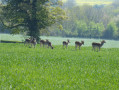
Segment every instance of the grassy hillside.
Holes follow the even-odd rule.
[[[42,48],[38,45],[35,49],[33,48],[28,48],[28,46],[24,46],[23,44],[6,44],[0,43],[0,89],[3,90],[118,90],[119,88],[118,86],[119,78],[119,49],[115,48],[116,49],[106,49],[102,48],[100,52],[93,52],[90,47],[82,47],[80,51],[78,50],[74,51],[74,46],[69,46],[68,49],[64,49],[60,46],[55,45],[55,49],[51,50],[52,49]]]

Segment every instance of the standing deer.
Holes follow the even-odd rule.
[[[84,41],[78,42],[80,41],[76,41],[75,44],[75,48],[76,50],[79,45],[79,50],[82,45],[83,44],[84,46]]]
[[[98,47],[100,52],[100,48],[104,45],[103,44],[107,42],[103,41],[105,40],[101,41],[101,43],[99,43],[93,42],[92,45],[92,50],[96,51],[95,50],[96,47],[98,52]]]
[[[34,47],[35,49],[36,43],[37,45],[36,39],[37,38],[33,38],[31,41],[31,48],[33,44]]]
[[[65,45],[66,47],[67,48],[69,42],[70,44],[70,41],[68,40],[67,41],[63,41],[63,49]]]
[[[34,45],[34,49],[37,43],[35,38],[31,37],[27,39],[25,39],[24,45],[29,44],[31,44],[31,48],[33,44]]]
[[[43,46],[44,48],[44,45],[48,47],[49,48],[50,46],[52,50],[53,48],[52,44],[49,40],[45,39],[47,40],[41,40],[40,42],[40,46]]]

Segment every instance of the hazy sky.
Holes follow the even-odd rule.
[[[68,0],[63,0],[61,1],[66,2]]]

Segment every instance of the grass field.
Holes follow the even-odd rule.
[[[0,90],[119,90],[119,49],[117,48],[102,48],[100,52],[93,52],[90,47],[82,47],[80,51],[78,50],[74,50],[74,46],[69,46],[68,49],[63,49],[61,45],[54,45],[55,47],[53,50],[39,47],[41,45],[37,45],[36,48],[30,48],[27,46],[25,46],[21,43],[17,44],[9,43],[8,44],[4,43],[0,43]]]

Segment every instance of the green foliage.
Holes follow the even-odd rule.
[[[68,49],[63,49],[62,46],[55,46],[55,49],[53,50],[45,48],[40,48],[39,45],[35,48],[27,48],[29,47],[22,45],[24,44],[4,44],[0,43],[0,78],[1,76],[0,82],[0,86],[1,90],[5,90],[15,89],[19,90],[34,89],[44,90],[49,89],[51,90],[56,89],[63,89],[70,90],[68,89],[76,90],[83,89],[81,90],[87,89],[92,90],[97,89],[119,89],[118,85],[119,77],[118,71],[119,69],[118,64],[119,66],[119,59],[118,52],[119,54],[119,49],[115,48],[111,49],[111,48],[106,49],[102,48],[100,52],[93,52],[90,47],[82,47],[80,51],[78,50],[75,51],[75,48],[72,46],[68,47]]]
[[[119,9],[118,4],[119,2],[115,2],[109,5],[94,5],[94,6],[86,4],[86,5],[75,6],[71,6],[70,8],[66,6],[63,7],[67,14],[68,18],[68,19],[63,21],[63,30],[65,31],[61,31],[59,32],[55,31],[55,27],[53,32],[49,30],[50,35],[62,36],[75,37],[93,38],[102,38],[115,39],[119,39],[119,27],[118,23],[119,19],[117,18],[119,18],[119,14],[118,9]],[[112,22],[116,24],[112,24],[110,28],[109,25]],[[109,36],[108,34],[109,32]]]
[[[17,33],[15,32],[21,32],[21,28],[25,30],[24,31],[28,32],[28,35],[36,37],[38,40],[40,32],[38,31],[41,29],[43,29],[56,23],[61,23],[62,20],[66,18],[65,15],[66,15],[64,11],[60,7],[62,4],[62,2],[58,0],[9,0],[5,1],[7,0],[3,1],[5,2],[5,6],[3,6],[3,21],[5,21],[9,24],[6,25],[8,29],[9,28],[13,30],[12,32],[15,33],[13,32]],[[16,31],[17,30],[19,31]]]
[[[115,23],[113,22],[112,22],[108,24],[107,29],[107,31],[106,29],[104,34],[106,35],[103,35],[107,38],[111,38],[110,39],[117,36],[118,32],[117,34],[117,27]]]

